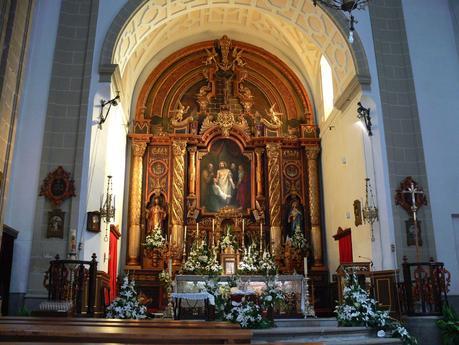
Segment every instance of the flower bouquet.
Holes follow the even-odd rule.
[[[106,318],[115,319],[146,319],[146,307],[140,304],[137,298],[137,293],[135,289],[135,284],[134,280],[129,281],[128,275],[123,278],[123,282],[120,289],[119,296],[107,307]]]

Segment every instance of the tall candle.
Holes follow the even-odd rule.
[[[245,237],[245,220],[243,217],[242,222],[242,247],[244,247]]]
[[[76,229],[71,229],[70,232],[70,254],[76,254],[76,248],[77,246],[76,241],[77,243],[76,236]]]
[[[263,247],[263,236],[262,231],[263,233],[262,223],[260,223],[260,252],[262,251]]]
[[[212,219],[212,245],[215,246],[215,221],[216,220]]]
[[[185,224],[184,229],[184,243],[186,247],[187,230],[187,227]]]
[[[307,257],[304,257],[304,276],[307,277],[308,271],[307,261]]]
[[[169,275],[172,279],[172,259],[173,258],[169,257],[168,270],[169,268]]]
[[[196,240],[198,240],[199,236],[199,223],[197,223],[196,230]]]

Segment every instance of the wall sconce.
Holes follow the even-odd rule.
[[[378,212],[378,208],[376,207],[373,193],[369,178],[366,178],[366,195],[365,204],[362,210],[362,215],[364,223],[370,224],[371,228],[371,241],[375,241],[374,233],[373,228],[373,224],[379,219]]]
[[[357,117],[362,121],[363,121],[368,132],[368,136],[372,136],[372,126],[370,114],[370,108],[366,108],[360,103],[362,102],[358,102],[358,107],[357,111],[358,113]]]
[[[108,224],[115,219],[115,197],[112,192],[112,176],[109,175],[108,178],[107,189],[105,197],[105,201],[103,201],[104,197],[102,196],[101,200],[100,209],[100,216],[105,222],[105,234],[104,241],[107,242],[108,240]]]
[[[113,106],[117,106],[118,104],[119,99],[120,101],[119,91],[116,91],[117,95],[113,98],[110,100],[106,101],[102,99],[100,101],[101,105],[99,118],[98,123],[98,128],[102,130],[102,124],[106,121],[110,111],[112,105]],[[105,116],[103,115],[104,109],[108,104],[107,112],[106,110]]]

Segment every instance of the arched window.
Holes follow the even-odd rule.
[[[334,99],[333,90],[333,83],[331,66],[330,65],[325,57],[326,56],[322,56],[320,61],[321,69],[322,91],[323,100],[324,116],[324,121],[329,116],[333,109],[333,97]]]

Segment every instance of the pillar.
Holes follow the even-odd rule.
[[[140,265],[140,254],[141,214],[142,176],[143,178],[143,157],[147,145],[146,142],[133,140],[131,148],[132,152],[130,183],[129,209],[128,244],[128,255],[127,266],[136,266]]]
[[[318,267],[323,267],[322,242],[322,233],[320,225],[320,203],[319,194],[320,196],[319,184],[318,167],[317,160],[319,155],[320,149],[319,147],[305,147],[306,152],[308,176],[308,195],[310,211],[311,235],[313,250],[313,256],[314,262],[313,266]]]
[[[269,191],[269,203],[270,225],[271,249],[274,255],[279,255],[281,247],[281,192],[280,183],[281,179],[280,168],[280,144],[276,143],[274,144],[267,144],[268,171]]]
[[[171,232],[172,246],[176,257],[182,254],[183,239],[184,205],[185,193],[185,163],[186,141],[175,141],[172,143],[173,161],[172,195],[170,210],[171,221],[172,227]]]

